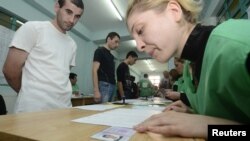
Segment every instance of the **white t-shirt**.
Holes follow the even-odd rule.
[[[71,107],[71,94],[72,90],[70,81],[69,80],[70,66],[75,66],[75,58],[77,46],[73,39],[66,34],[64,34],[58,31],[51,22],[47,21],[35,21],[31,22],[28,22],[18,29],[10,45],[25,51],[29,53],[26,61],[22,71],[22,83],[20,91],[17,100],[15,108],[15,113],[22,112],[27,112],[47,110],[51,109]]]

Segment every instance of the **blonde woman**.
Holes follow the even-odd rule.
[[[197,18],[202,8],[200,0],[130,0],[127,12],[127,25],[130,33],[136,41],[138,50],[146,53],[161,62],[167,62],[173,56],[188,60],[194,65],[191,75],[187,64],[185,65],[183,73],[184,81],[186,90],[185,91],[190,102],[192,110],[179,100],[167,107],[166,111],[160,114],[151,117],[142,123],[136,126],[135,129],[140,132],[145,132],[149,131],[167,136],[198,137],[207,138],[208,125],[213,124],[233,124],[250,123],[250,112],[249,108],[250,92],[250,42],[249,38],[250,32],[250,20],[228,20],[216,27],[204,26],[197,23]],[[195,87],[191,80],[197,80],[199,87]]]

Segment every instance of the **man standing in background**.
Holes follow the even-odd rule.
[[[102,47],[97,48],[95,51],[93,61],[92,73],[94,90],[94,98],[95,102],[100,103],[104,103],[112,100],[115,88],[115,66],[114,57],[111,53],[110,51],[115,49],[119,46],[120,38],[119,34],[115,32],[111,32],[107,35],[106,40],[106,44]]]
[[[164,76],[160,82],[159,87],[159,89],[171,89],[170,83],[169,72],[165,70],[164,72],[163,70],[163,76]]]
[[[147,97],[145,98],[152,96],[153,96],[154,92],[154,89],[153,91],[154,86],[151,82],[148,77],[148,75],[146,72],[144,75],[144,78],[139,81],[139,89],[140,91],[139,96],[142,97]]]
[[[71,84],[72,88],[72,92],[73,96],[80,96],[79,87],[77,84],[77,74],[75,73],[70,73],[69,77]]]
[[[117,69],[116,73],[117,73],[118,88],[119,96],[122,98],[131,99],[135,97],[132,94],[132,82],[130,74],[129,67],[128,65],[132,65],[135,64],[136,60],[138,59],[138,55],[133,51],[131,51],[127,53],[126,58],[123,62],[121,62]]]
[[[84,6],[82,0],[58,0],[56,3],[54,9],[57,16],[51,21],[35,21],[27,22],[17,30],[11,43],[10,46],[9,52],[4,65],[3,72],[9,85],[18,93],[17,102],[15,108],[15,113],[22,112],[27,112],[47,110],[51,109],[71,107],[71,91],[72,93],[71,84],[69,78],[70,68],[75,65],[75,58],[77,46],[75,42],[66,32],[70,30],[78,21],[83,14]]]

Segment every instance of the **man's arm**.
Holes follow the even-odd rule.
[[[121,97],[122,99],[125,95],[124,94],[123,85],[121,81],[118,81],[118,90]]]
[[[9,50],[4,66],[2,71],[3,71],[5,77],[8,83],[17,93],[19,92],[21,87],[22,69],[24,65],[26,60],[29,53],[26,52],[22,50],[18,49],[14,47],[10,47]]]
[[[123,85],[122,81],[126,81],[123,79],[125,78],[124,74],[125,76],[124,66],[121,64],[120,64],[117,69],[116,72],[117,77],[117,81],[118,91],[121,99],[123,99],[125,95],[124,92]]]
[[[98,81],[98,74],[97,73],[100,66],[100,63],[96,61],[93,62],[92,73],[93,84],[94,90],[94,97],[96,102],[99,102],[101,98],[101,95],[99,90]]]

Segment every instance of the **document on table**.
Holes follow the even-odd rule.
[[[134,130],[129,128],[115,127],[111,127],[109,128],[108,128],[100,132],[95,134],[96,135],[91,136],[92,138],[104,141],[129,141],[129,140],[131,137],[135,132]]]
[[[82,123],[85,123],[101,125],[114,126],[119,127],[134,128],[132,127],[140,123],[151,116],[155,114],[162,113],[159,111],[150,110],[142,109],[131,109],[119,108],[117,109],[116,109],[108,111],[101,113],[95,114],[87,117],[79,118],[71,121]]]
[[[74,107],[75,108],[87,110],[89,110],[102,111],[106,110],[120,107],[125,106],[123,105],[113,105],[109,104],[111,105],[103,104],[95,104],[93,105],[78,106]]]

